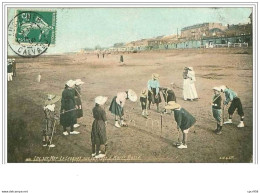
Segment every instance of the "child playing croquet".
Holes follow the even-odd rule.
[[[105,145],[107,140],[106,131],[107,120],[105,111],[102,107],[105,103],[107,101],[107,97],[99,96],[95,98],[95,106],[92,111],[93,112],[93,116],[95,120],[93,121],[91,134],[92,150],[92,157],[98,158],[102,158],[105,157],[105,149],[104,151],[100,151],[100,147],[101,145],[103,146]]]
[[[52,142],[52,138],[55,127],[55,122],[60,118],[56,115],[55,110],[55,103],[59,101],[60,99],[60,97],[58,96],[49,94],[48,96],[48,100],[45,101],[44,111],[45,117],[45,125],[42,131],[43,141],[43,145],[44,147],[48,146],[51,147],[55,147],[54,143],[53,145]]]
[[[177,123],[177,127],[178,131],[180,128],[183,134],[183,138],[181,143],[177,144],[177,148],[182,149],[187,148],[187,137],[190,127],[191,127],[195,124],[196,120],[190,113],[183,108],[180,107],[182,106],[173,101],[169,101],[167,106],[165,106],[165,109],[168,109],[174,111],[174,114],[175,120]]]
[[[221,106],[222,100],[220,91],[222,90],[218,87],[215,87],[213,88],[214,94],[212,98],[212,110],[213,116],[217,122],[217,127],[215,131],[214,132],[219,135],[220,134],[222,133],[222,111]]]
[[[146,119],[148,115],[147,110],[148,93],[148,90],[146,88],[142,90],[140,96],[140,100],[142,111],[142,117],[143,115]]]
[[[125,101],[128,99],[130,99],[130,101],[134,102],[137,100],[137,96],[135,92],[133,90],[129,89],[128,91],[122,92],[117,93],[117,97],[116,95],[112,100],[111,104],[110,105],[109,111],[113,114],[115,115],[115,127],[116,127],[120,128],[121,126],[125,127],[128,126],[125,122],[123,117],[124,115],[124,109]],[[118,117],[120,121],[119,123],[118,121]]]
[[[159,112],[159,103],[161,103],[161,99],[159,91],[160,84],[159,81],[159,74],[155,73],[152,74],[152,79],[149,80],[147,84],[148,84],[148,98],[149,104],[148,109],[150,109],[150,107],[151,103],[156,104],[157,108],[157,112]]]
[[[225,93],[225,98],[224,105],[226,105],[227,106],[230,101],[232,103],[228,109],[229,117],[228,121],[224,122],[224,124],[231,124],[232,122],[232,116],[236,109],[240,117],[240,123],[236,126],[240,128],[244,127],[244,114],[242,104],[240,99],[237,95],[237,93],[230,89],[225,86],[220,86],[221,92]]]

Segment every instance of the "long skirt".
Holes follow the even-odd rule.
[[[158,104],[161,103],[161,97],[159,93],[158,92],[158,96],[156,99],[155,95],[156,97],[156,88],[152,88],[152,92],[153,92],[152,94],[149,90],[148,93],[148,99],[150,103],[151,101],[154,105],[154,103]]]
[[[65,127],[70,127],[70,126],[75,124],[76,122],[76,112],[75,110],[71,110],[73,111],[65,112],[65,113],[60,115],[60,124]]]
[[[216,109],[212,108],[213,117],[214,117],[217,122],[221,122],[222,112],[222,110],[220,109]]]
[[[190,80],[188,79],[184,79],[183,82],[183,96],[184,100],[191,99],[190,86]]]
[[[103,120],[97,120],[95,119],[92,125],[91,138],[91,140],[92,144],[96,145],[97,144],[101,145],[106,144],[107,141],[106,130],[105,124]]]
[[[197,99],[198,97],[198,96],[195,86],[194,82],[191,81],[190,84],[190,96],[191,98],[189,99]]]
[[[122,107],[116,102],[116,98],[118,97],[115,96],[112,101],[109,109],[110,112],[115,115],[121,117],[125,114],[124,113],[123,107]]]
[[[77,118],[79,118],[83,117],[83,113],[81,99],[79,98],[75,98],[76,105],[78,106],[78,110],[77,108],[76,113]]]

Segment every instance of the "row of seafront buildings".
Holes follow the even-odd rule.
[[[206,23],[198,24],[182,28],[180,35],[176,34],[163,36],[159,36],[155,38],[137,40],[125,44],[121,43],[116,44],[112,47],[107,50],[112,51],[124,52],[126,51],[131,52],[135,51],[156,50],[180,49],[193,48],[202,48],[225,47],[241,47],[248,46],[252,45],[252,25],[251,14],[250,17],[250,23],[246,24],[230,25],[225,26],[220,23]]]

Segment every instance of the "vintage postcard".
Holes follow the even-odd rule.
[[[257,163],[257,156],[254,152],[256,123],[254,117],[256,111],[255,106],[254,78],[255,54],[255,24],[256,14],[254,5],[240,6],[229,4],[218,6],[179,6],[175,4],[168,6],[107,6],[89,6],[80,6],[26,7],[12,6],[6,7],[6,17],[7,27],[6,31],[7,43],[6,54],[3,65],[7,73],[4,74],[7,95],[6,106],[7,113],[5,117],[7,124],[5,131],[6,154],[4,163],[184,163]]]

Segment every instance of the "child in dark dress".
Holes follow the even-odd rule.
[[[107,97],[99,96],[95,98],[95,106],[92,111],[93,112],[93,116],[95,120],[93,121],[91,134],[92,150],[92,157],[98,158],[102,158],[105,157],[105,152],[100,150],[101,145],[106,145],[107,139],[106,132],[107,120],[105,110],[100,106],[104,105],[107,100]]]
[[[222,133],[222,111],[221,106],[222,100],[220,92],[222,90],[218,87],[215,87],[213,88],[214,94],[212,98],[212,110],[213,116],[217,122],[217,127],[215,131],[214,132],[219,135],[220,134]]]
[[[195,124],[196,120],[189,112],[180,106],[180,105],[173,101],[170,101],[166,107],[165,105],[165,109],[169,109],[175,112],[174,113],[175,120],[177,124],[177,129],[179,130],[180,128],[183,134],[183,139],[181,143],[179,144],[177,144],[177,148],[182,149],[187,148],[187,137],[190,127],[191,127]]]

